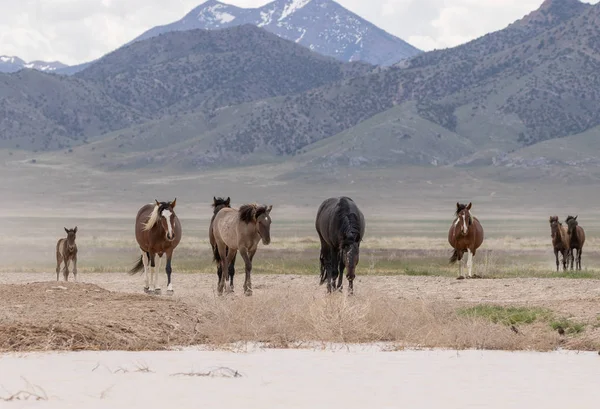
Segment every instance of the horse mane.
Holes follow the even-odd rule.
[[[455,212],[455,216],[459,216],[457,215],[463,210],[467,208],[467,206],[468,205],[459,203]]]
[[[575,217],[569,215],[564,222],[568,224],[568,225],[574,223],[572,224],[578,225],[578,221],[575,218]]]
[[[146,231],[151,230],[157,222],[160,216],[160,212],[165,209],[168,208],[169,204],[165,202],[160,202],[160,205],[154,205],[154,208],[146,223],[143,223],[143,230]]]
[[[217,197],[213,202],[212,207],[215,208],[220,207],[218,206],[223,206],[228,204],[228,201],[225,199],[221,197]]]
[[[336,212],[336,217],[341,221],[341,230],[344,237],[344,241],[361,241],[362,239],[360,233],[360,220],[358,214],[354,210],[350,208],[350,203],[351,199],[347,198],[342,198],[339,202]]]
[[[239,216],[240,220],[246,223],[250,223],[256,220],[256,218],[263,214],[267,213],[267,205],[249,204],[245,204],[240,207],[239,212]]]

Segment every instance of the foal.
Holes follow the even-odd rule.
[[[59,274],[61,262],[64,262],[63,275],[64,281],[68,281],[69,269],[68,271],[69,262],[73,261],[73,269],[74,281],[77,281],[77,246],[75,242],[77,230],[77,226],[73,229],[64,228],[68,237],[59,239],[56,246],[56,253],[57,265],[56,267],[57,281],[59,281]]]
[[[567,259],[569,252],[570,247],[568,234],[566,226],[563,226],[559,221],[558,216],[551,216],[549,220],[551,231],[552,243],[554,251],[556,261],[557,273],[559,270],[559,258],[558,253],[561,252],[563,259],[563,270],[566,271],[567,267]]]
[[[582,227],[578,225],[577,216],[568,216],[565,222],[567,223],[568,227],[569,250],[570,258],[570,262],[571,270],[573,270],[574,256],[574,252],[576,249],[578,253],[577,255],[576,270],[581,270],[581,260],[582,248],[584,244],[585,240],[585,235],[584,231]]]

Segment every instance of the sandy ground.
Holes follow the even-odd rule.
[[[345,346],[326,350],[251,350],[244,353],[192,350],[161,352],[101,352],[10,354],[0,355],[0,407],[13,408],[158,408],[170,407],[257,408],[285,407],[290,408],[399,408],[507,408],[596,408],[600,395],[597,385],[597,368],[600,357],[595,353],[552,352],[547,353],[487,351],[383,351],[373,346]],[[14,401],[2,402],[12,396]],[[35,401],[35,395],[44,400]]]
[[[404,276],[358,276],[355,282],[355,292],[358,297],[363,289],[367,293],[379,292],[401,300],[441,301],[466,304],[481,303],[516,304],[524,306],[544,306],[570,315],[574,318],[594,318],[600,313],[600,280],[555,278],[482,279],[461,280],[445,277]],[[274,292],[292,292],[313,293],[319,297],[325,294],[325,286],[318,286],[318,277],[303,275],[269,275],[253,274],[252,279],[255,297]],[[173,279],[175,294],[173,299],[193,304],[203,299],[216,297],[216,274],[174,274]],[[142,274],[133,277],[123,273],[79,273],[79,282],[94,284],[111,291],[142,294],[143,282]],[[0,273],[0,284],[19,284],[39,282],[48,282],[56,284],[54,273]],[[243,273],[235,276],[235,296],[242,296]],[[163,273],[159,278],[159,282],[166,290],[166,277]]]

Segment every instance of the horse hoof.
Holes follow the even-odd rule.
[[[169,296],[173,296],[174,294],[174,290],[167,290],[167,293],[165,293]]]
[[[459,276],[458,275],[457,280],[462,280],[466,278],[463,276]]]
[[[151,292],[149,289],[149,287],[144,287],[144,291],[146,294],[150,294]]]
[[[161,290],[162,289],[158,288],[154,290],[154,294],[157,295],[161,295]]]
[[[253,295],[253,291],[250,289],[246,290],[245,289],[244,295],[247,296],[251,296]]]

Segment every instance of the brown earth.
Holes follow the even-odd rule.
[[[149,296],[142,293],[142,278],[121,274],[99,273],[80,274],[80,283],[52,281],[51,273],[7,273],[0,275],[0,351],[72,350],[152,350],[199,344],[223,345],[235,341],[265,342],[278,346],[290,346],[305,342],[369,342],[390,341],[404,346],[413,345],[432,347],[547,350],[556,348],[593,349],[600,347],[600,281],[571,279],[506,279],[458,280],[444,277],[371,276],[357,278],[355,297],[325,296],[325,288],[318,285],[317,276],[273,275],[253,275],[254,297],[245,297],[240,294],[243,275],[236,276],[236,293],[223,298],[215,296],[216,275],[192,274],[174,274],[175,296]],[[504,325],[476,318],[458,316],[455,309],[476,304],[489,304],[548,308],[559,318],[567,318],[585,325],[583,334],[560,336],[546,324],[537,323],[520,326],[517,332]]]

